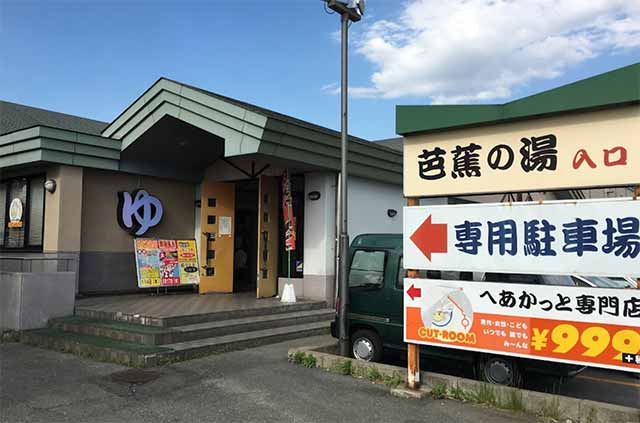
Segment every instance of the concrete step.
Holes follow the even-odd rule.
[[[331,309],[322,309],[283,313],[226,320],[221,320],[174,327],[158,327],[114,321],[88,319],[76,316],[55,319],[50,322],[50,327],[56,329],[79,334],[104,337],[121,341],[150,345],[159,345],[176,343],[231,334],[330,320],[334,317],[335,311]]]
[[[118,341],[128,342],[145,345],[158,345],[173,342],[171,337],[172,333],[172,329],[168,328],[136,324],[110,320],[99,320],[86,318],[78,316],[70,316],[68,317],[53,319],[49,321],[49,327],[58,330],[83,335],[107,338]]]
[[[153,346],[121,341],[95,336],[73,333],[51,328],[22,331],[20,341],[29,345],[62,352],[70,353],[93,360],[111,362],[132,367],[151,367],[157,364],[162,354],[171,353],[169,348],[157,346]]]
[[[173,359],[181,361],[215,353],[220,353],[274,343],[292,339],[328,334],[330,330],[330,320],[283,327],[227,335],[184,342],[165,345],[164,347],[172,349],[171,355]]]
[[[148,326],[163,327],[170,327],[190,325],[200,323],[215,321],[235,319],[254,316],[260,316],[291,312],[305,311],[322,309],[327,307],[326,301],[300,301],[296,303],[280,303],[274,302],[256,307],[241,308],[233,310],[222,310],[205,313],[189,314],[161,317],[115,311],[98,310],[90,307],[86,307],[76,306],[75,315],[81,317],[94,320],[103,320],[124,322]]]
[[[220,353],[305,337],[329,333],[330,321],[321,321],[309,323],[233,334],[165,345],[161,346],[151,346],[101,337],[68,332],[53,328],[26,331],[21,334],[21,342],[31,345],[75,354],[96,360],[112,362],[134,367],[151,367],[178,361],[182,361],[217,353]]]
[[[253,332],[261,330],[278,328],[317,322],[324,322],[331,321],[335,315],[335,310],[323,308],[323,309],[283,313],[271,315],[246,317],[237,319],[200,323],[182,326],[172,327],[173,331],[171,337],[173,341],[166,344],[184,342],[206,338],[219,337],[232,334],[238,334],[246,332]]]

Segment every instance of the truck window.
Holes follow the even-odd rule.
[[[399,260],[398,272],[396,284],[396,288],[400,289],[404,289],[404,280],[407,276],[407,271],[404,267],[403,262],[403,256],[401,256]],[[418,270],[417,273],[418,278],[423,278],[421,279],[428,278],[427,271],[423,270]]]
[[[527,284],[534,284],[538,285],[543,283],[540,276],[536,275],[526,274],[504,273],[493,273],[489,272],[485,274],[485,281],[490,282],[508,283]]]
[[[352,261],[349,276],[349,285],[351,288],[360,287],[382,287],[384,279],[384,274],[386,258],[386,251],[379,251],[357,250],[354,255]]]

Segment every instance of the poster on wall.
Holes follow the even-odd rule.
[[[178,257],[177,244],[175,240],[158,240],[159,254],[160,262],[161,284],[163,286],[172,286],[180,284],[180,275],[178,263]]]
[[[199,278],[197,256],[196,245],[195,240],[179,240],[177,243],[178,250],[179,273],[180,279],[182,284],[199,284]]]
[[[199,284],[197,253],[195,240],[172,240],[136,238],[134,242],[138,284],[140,288],[160,287]]]
[[[161,285],[160,272],[160,261],[159,256],[158,241],[153,239],[134,239],[137,273],[138,287],[142,288],[153,287],[158,287]]]

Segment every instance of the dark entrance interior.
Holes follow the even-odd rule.
[[[258,214],[258,179],[251,179],[236,182],[235,236],[234,269],[234,281],[233,288],[234,292],[239,292],[256,291],[257,248]]]

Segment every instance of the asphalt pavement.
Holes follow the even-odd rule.
[[[36,422],[51,423],[74,422],[110,423],[115,422],[157,423],[172,422],[343,422],[395,422],[480,423],[536,422],[534,417],[455,401],[426,399],[421,401],[402,399],[391,396],[387,387],[352,378],[288,363],[286,358],[288,347],[323,343],[329,337],[315,337],[213,356],[135,373],[120,373],[127,368],[118,365],[96,362],[74,356],[13,343],[0,345],[0,423]]]

